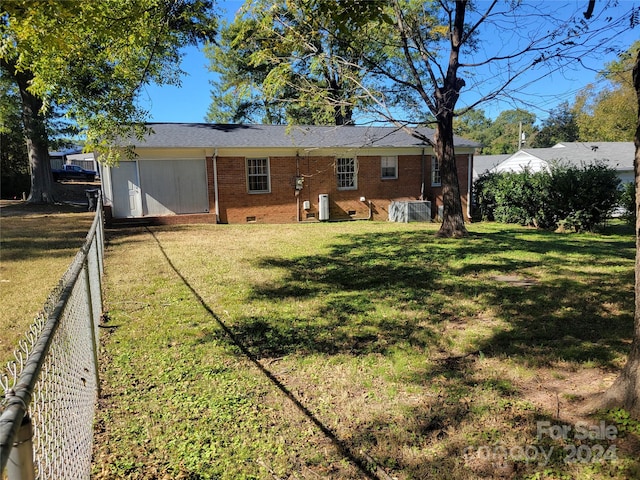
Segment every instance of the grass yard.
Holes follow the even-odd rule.
[[[18,341],[29,328],[35,317],[42,308],[48,296],[71,263],[77,252],[84,242],[93,220],[95,212],[87,212],[86,208],[61,205],[43,206],[27,205],[22,202],[13,202],[3,201],[0,210],[0,310],[0,361],[2,365],[13,357],[13,351],[18,345]]]
[[[590,402],[611,383],[626,357],[632,332],[634,244],[633,231],[618,227],[601,234],[565,235],[495,224],[471,225],[468,240],[435,239],[436,225],[362,222],[329,224],[156,227],[108,232],[105,299],[110,318],[102,332],[102,396],[98,412],[93,479],[334,479],[640,478],[640,425],[619,411],[587,417]],[[609,427],[607,437],[595,426]]]

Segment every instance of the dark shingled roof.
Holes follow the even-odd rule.
[[[122,144],[132,144],[138,147],[161,148],[234,148],[251,147],[274,148],[303,148],[307,149],[324,148],[406,147],[426,147],[428,144],[395,127],[363,126],[297,126],[275,125],[231,125],[196,123],[147,123],[153,132],[142,140],[130,139]],[[454,141],[456,147],[478,147],[479,143],[455,136]],[[420,128],[419,132],[432,140],[435,133],[434,129]]]

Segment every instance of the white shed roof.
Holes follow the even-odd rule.
[[[635,146],[633,142],[563,142],[549,148],[538,148],[522,149],[500,162],[492,171],[517,171],[527,167],[532,171],[538,171],[555,163],[579,166],[597,162],[601,162],[618,171],[633,171],[633,166],[635,155]]]

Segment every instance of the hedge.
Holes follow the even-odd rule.
[[[606,220],[618,206],[620,181],[615,170],[599,162],[579,166],[555,164],[548,170],[533,172],[526,168],[520,172],[488,172],[480,176],[474,185],[474,199],[477,213],[481,219],[553,229],[562,228],[577,231],[592,231]]]

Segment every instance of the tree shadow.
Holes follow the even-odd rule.
[[[14,216],[2,217],[2,233],[0,237],[0,252],[3,262],[15,262],[34,259],[39,257],[52,258],[72,258],[76,251],[83,244],[94,217],[87,214],[86,210],[74,216],[68,214],[58,216],[54,214],[50,215]],[[47,230],[43,235],[43,228]]]
[[[473,423],[479,407],[470,398],[479,388],[472,373],[479,351],[488,356],[509,356],[513,361],[545,366],[560,359],[612,367],[614,361],[629,350],[624,340],[632,335],[633,295],[624,296],[620,293],[633,284],[633,239],[596,237],[588,244],[575,237],[517,230],[476,235],[465,241],[437,239],[423,232],[379,233],[339,237],[327,254],[292,258],[272,257],[255,261],[258,268],[284,270],[284,278],[255,284],[246,301],[275,305],[272,311],[236,317],[232,323],[222,321],[167,257],[167,261],[241,352],[318,427],[366,478],[386,478],[385,470],[400,470],[414,478],[462,478],[469,475],[468,466],[459,460],[465,449],[459,434],[448,437],[465,424]],[[403,416],[381,411],[360,417],[343,435],[335,432],[280,378],[272,373],[263,359],[291,355],[386,354],[401,349],[413,349],[430,358],[422,368],[414,368],[400,374],[402,383],[429,385],[439,381],[437,397],[404,407]],[[447,348],[447,326],[457,323],[462,330],[483,322],[482,313],[489,311],[502,324],[478,339],[467,354],[455,356]],[[513,399],[520,394],[511,383],[495,376],[483,376],[481,390],[492,392],[501,399]],[[438,444],[442,455],[434,462],[408,456],[405,452]],[[536,413],[505,409],[514,416],[505,422],[527,429]],[[524,286],[496,279],[508,275],[535,277]],[[490,441],[491,431],[477,426],[477,435]],[[283,303],[292,306],[298,301],[305,309],[281,308]]]
[[[285,278],[272,283],[255,285],[247,301],[292,302],[306,300],[307,309],[283,316],[249,316],[238,318],[232,327],[234,334],[251,346],[258,357],[316,353],[384,353],[399,346],[431,349],[443,341],[439,325],[447,321],[474,322],[478,311],[491,311],[493,318],[509,325],[478,341],[475,347],[489,355],[509,355],[541,366],[561,359],[580,362],[590,361],[611,368],[615,359],[627,351],[631,330],[633,270],[630,263],[636,252],[631,238],[593,236],[593,241],[585,242],[584,238],[539,231],[506,230],[502,232],[475,234],[465,241],[441,240],[423,232],[375,233],[340,237],[328,253],[294,258],[270,257],[255,261],[259,268],[285,270]],[[513,284],[499,278],[510,275],[533,277],[529,284]],[[388,306],[396,310],[395,316],[384,315]],[[535,276],[544,271],[540,282]]]

